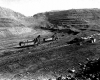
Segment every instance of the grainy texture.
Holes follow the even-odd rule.
[[[8,18],[0,18],[0,30],[5,32],[4,29],[5,31],[10,33],[4,34],[1,33],[0,40],[0,47],[1,51],[0,56],[0,78],[11,78],[20,80],[20,79],[24,78],[27,80],[27,79],[38,78],[40,77],[41,79],[45,77],[46,78],[47,77],[51,78],[56,77],[62,74],[64,75],[68,74],[68,70],[66,69],[72,68],[74,67],[77,71],[79,68],[78,62],[79,64],[80,62],[85,63],[86,59],[87,58],[95,58],[100,57],[100,53],[99,55],[100,50],[100,46],[99,35],[94,36],[97,40],[97,42],[95,43],[91,43],[89,44],[85,43],[81,45],[73,44],[67,44],[67,43],[75,38],[84,37],[90,36],[94,34],[99,34],[100,30],[99,32],[100,25],[99,27],[99,22],[100,14],[99,16],[100,10],[98,9],[84,9],[82,10],[73,10],[63,11],[51,12],[41,13],[37,14],[32,17],[26,17],[20,14],[20,16],[22,16],[25,18],[23,19],[17,19],[17,21],[13,20],[10,19],[12,18],[8,16]],[[34,46],[19,48],[18,47],[19,42],[22,41],[32,40],[37,37],[35,36],[41,35],[41,39],[45,37],[48,37],[55,33],[56,31],[58,39],[55,41],[48,42],[42,43],[44,42],[41,43],[37,46],[36,47]],[[33,30],[30,32],[25,32],[21,34],[19,34],[21,30],[25,31],[24,28],[26,28],[27,25],[27,28]],[[4,9],[5,12],[8,13],[12,14],[12,11],[8,12],[7,9]],[[18,23],[24,24],[19,26],[20,25],[14,26]],[[2,15],[2,13],[0,13],[0,15],[4,17],[8,15]],[[14,32],[12,32],[16,30],[17,31],[19,31],[18,34]],[[9,23],[5,23],[9,21],[11,22]],[[12,27],[11,24],[13,25],[13,28],[10,27]],[[8,25],[10,26],[5,26]]]

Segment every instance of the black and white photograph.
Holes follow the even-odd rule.
[[[100,80],[100,0],[0,0],[0,80]]]

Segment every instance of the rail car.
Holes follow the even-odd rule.
[[[19,42],[19,46],[24,47],[25,46],[34,45],[34,41],[32,40],[33,41],[26,40],[28,41],[23,41]]]
[[[52,35],[51,37],[47,38],[41,38],[41,36],[39,34],[34,40],[30,40],[24,41],[19,42],[19,46],[22,47],[35,46],[39,45],[38,44],[47,42],[57,40],[58,38],[56,35],[56,34]],[[41,41],[41,39],[42,39],[42,40]]]
[[[43,38],[43,42],[47,42],[57,40],[58,38],[58,37],[54,35],[48,38]]]

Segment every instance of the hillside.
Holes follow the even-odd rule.
[[[12,10],[0,7],[0,27],[11,27],[9,26],[13,27],[11,26],[15,27],[16,25],[17,27],[21,26],[19,27],[23,26],[21,27],[25,26],[35,29],[40,29],[40,27],[50,28],[67,29],[77,29],[75,30],[80,29],[96,29],[100,28],[99,26],[100,24],[100,10],[98,9],[74,9],[62,11],[54,11],[42,13],[39,13],[29,17],[27,17],[19,13],[12,11]]]
[[[19,37],[19,36],[22,37],[22,33],[24,35],[28,35],[30,32],[32,35],[33,32],[31,31],[34,31],[34,33],[37,32],[32,29],[27,27],[27,25],[30,25],[30,22],[25,20],[27,17],[20,13],[14,11],[6,8],[0,7],[0,39],[9,38],[16,37],[14,36]]]
[[[55,27],[59,28],[64,27],[64,28],[68,27],[66,28],[72,27],[79,28],[81,27],[82,29],[83,27],[86,28],[90,27],[86,25],[89,25],[93,27],[94,25],[98,27],[99,26],[100,18],[100,10],[98,9],[75,9],[60,11],[54,11],[42,13],[39,13],[29,17],[27,17],[17,12],[15,12],[12,10],[5,8],[0,7],[0,19],[1,25],[3,21],[4,25],[6,23],[8,24],[4,26],[6,26],[11,23],[12,24],[14,24],[14,26],[19,23],[19,27],[21,25],[25,25],[29,27],[36,27],[34,28],[39,27],[52,27],[56,28]]]
[[[46,25],[41,25],[41,27],[52,28],[60,28],[58,29],[63,28],[69,28],[84,29],[89,29],[87,28],[91,29],[95,29],[99,28],[100,29],[99,27],[100,23],[100,10],[98,9],[70,9],[72,10],[58,11],[54,11],[42,13],[36,14],[32,17],[35,18],[35,17],[39,18],[41,14],[42,18],[43,16],[44,16],[44,18],[41,22],[41,24],[45,24]]]
[[[1,8],[0,19],[0,78],[15,78],[15,80],[21,80],[21,78],[25,78],[25,80],[34,79],[40,78],[40,80],[45,80],[41,78],[47,77],[50,78],[59,76],[60,75],[65,75],[65,77],[68,73],[68,69],[72,69],[73,68],[77,70],[79,70],[79,68],[78,64],[81,63],[85,63],[87,58],[93,59],[95,58],[99,58],[100,56],[100,25],[100,10],[98,9],[76,9],[61,11],[54,11],[42,13],[39,13],[29,17],[26,17],[21,14],[5,8]],[[93,36],[95,41],[94,42],[90,40],[88,41],[83,40],[83,42],[79,45],[80,44],[75,44],[75,42],[71,44],[69,42],[73,41],[75,39],[82,37],[91,37],[89,36]],[[48,41],[49,40],[50,40],[54,33],[52,32],[56,32],[56,37],[59,39]],[[35,43],[33,42],[39,34],[40,36],[39,44],[38,42]],[[19,46],[20,41],[21,42],[26,42],[23,47]],[[28,41],[32,41],[32,43],[27,43]]]
[[[0,18],[7,18],[18,19],[25,18],[25,16],[17,12],[14,12],[14,11],[7,8],[0,7]]]
[[[22,20],[24,20],[25,16],[17,12],[15,12],[12,10],[6,8],[0,7],[0,27],[10,27],[19,26],[23,26],[25,25],[20,22]]]

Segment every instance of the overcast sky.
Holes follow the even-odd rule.
[[[37,13],[42,12],[54,10],[65,10],[72,9],[87,8],[100,8],[100,0],[0,0],[0,6],[12,9],[13,10],[21,13],[27,16],[31,16]]]

